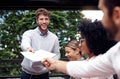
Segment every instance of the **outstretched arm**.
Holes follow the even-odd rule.
[[[44,65],[50,70],[57,70],[63,72],[63,73],[67,73],[66,66],[67,62],[59,60],[56,60],[52,58],[46,58],[43,62]]]
[[[42,63],[50,70],[57,70],[62,72],[65,73],[69,74],[70,76],[77,77],[92,77],[101,76],[105,76],[110,75],[115,73],[111,63],[109,59],[110,58],[106,58],[106,55],[103,55],[99,56],[92,60],[88,61],[72,61],[68,62],[57,60],[50,58],[46,58],[44,62]]]
[[[30,37],[31,33],[31,30],[24,32],[23,37],[22,35],[21,48],[24,52],[25,51],[34,52],[34,50],[31,46],[31,41]]]
[[[50,58],[46,58],[44,62],[43,63],[48,69],[52,70],[56,70],[69,74],[70,76],[77,77],[90,77],[101,76],[105,76],[117,73],[118,74],[120,73],[115,72],[115,69],[114,68],[119,66],[120,50],[120,42],[118,43],[105,53],[105,54],[97,56],[97,57],[92,60],[86,61],[72,61],[68,62],[57,60]]]

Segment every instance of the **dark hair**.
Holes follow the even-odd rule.
[[[111,16],[114,8],[117,6],[119,6],[120,8],[120,0],[103,0],[104,2],[104,4],[108,10],[108,15]]]
[[[50,16],[50,11],[46,10],[48,9],[42,8],[40,8],[36,10],[36,19],[38,19],[39,15],[43,14],[43,15],[51,17]]]
[[[96,21],[92,23],[93,22],[87,22],[87,23],[83,21],[84,22],[80,22],[80,24],[78,26],[80,33],[81,31],[81,36],[83,36],[86,40],[87,45],[90,51],[94,53],[94,55],[97,55],[105,53],[109,48],[116,44],[116,42],[107,38],[107,33],[103,27],[100,21]]]

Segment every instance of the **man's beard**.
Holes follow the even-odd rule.
[[[116,41],[120,41],[120,28],[116,35],[115,39]]]
[[[106,29],[108,32],[108,38],[112,40],[119,41],[115,39],[117,38],[116,37],[119,31],[118,28],[117,29],[114,23],[113,24],[110,29]]]

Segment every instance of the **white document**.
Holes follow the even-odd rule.
[[[31,52],[21,52],[22,55],[26,58],[33,61],[43,61],[44,58],[51,57],[51,58],[55,56],[56,54],[43,50],[39,50],[37,51],[33,52],[35,53]]]

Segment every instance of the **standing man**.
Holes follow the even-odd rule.
[[[55,70],[55,69],[65,73],[67,73],[72,76],[77,77],[88,77],[88,76],[92,77],[101,76],[105,76],[113,74],[117,74],[118,78],[119,79],[120,79],[120,0],[99,0],[99,8],[103,11],[104,15],[102,21],[103,24],[105,29],[111,33],[108,35],[112,36],[110,38],[115,40],[119,42],[118,43],[107,51],[106,53],[100,56],[98,56],[92,60],[86,61],[76,61],[66,62],[57,60],[50,58],[46,58],[43,63],[44,63],[44,64],[47,68],[51,70]]]
[[[54,34],[48,30],[48,26],[50,22],[50,12],[47,10],[43,8],[40,8],[36,10],[36,22],[38,26],[37,28],[29,30],[25,32],[24,33],[22,38],[21,49],[24,51],[29,51],[30,53],[34,53],[36,51],[40,49],[45,50],[49,52],[55,53],[56,55],[56,57],[54,58],[58,59],[60,58],[59,45],[58,37]],[[36,66],[33,67],[32,63],[28,60],[25,58],[24,58],[21,64],[22,66],[22,70],[21,79],[49,79],[49,74],[47,68],[45,67],[41,64],[39,63],[41,62],[37,62]],[[42,53],[41,51],[40,53]]]

